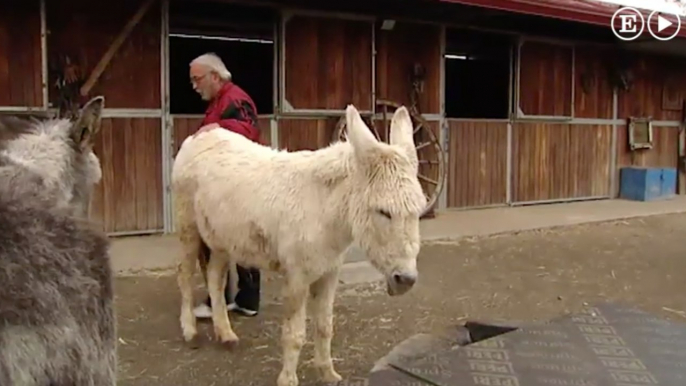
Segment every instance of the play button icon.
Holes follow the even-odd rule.
[[[665,29],[674,24],[668,20],[660,15],[658,15],[658,28],[657,32],[661,32]]]
[[[654,38],[658,40],[665,41],[673,39],[679,32],[681,27],[681,19],[679,15],[673,14],[657,14],[657,11],[653,11],[649,16],[647,20],[647,26],[650,33]],[[654,16],[658,17],[657,18],[657,33],[661,33],[667,29],[668,36],[659,36],[653,31],[654,27]],[[670,34],[672,28],[674,31]],[[676,27],[672,27],[675,25],[676,23]]]

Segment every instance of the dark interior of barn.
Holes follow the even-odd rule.
[[[234,82],[246,91],[253,99],[260,115],[273,113],[274,54],[274,28],[273,23],[276,18],[276,13],[268,8],[259,8],[213,2],[196,3],[172,2],[170,8],[170,36],[169,40],[170,62],[170,109],[172,114],[203,114],[207,105],[192,88],[189,78],[189,63],[196,57],[204,53],[212,52],[220,56],[231,73]]]
[[[508,119],[510,84],[510,58],[513,42],[509,36],[466,30],[446,29],[445,81],[445,113],[447,118],[475,118]]]

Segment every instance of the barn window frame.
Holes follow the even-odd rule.
[[[278,109],[275,109],[275,113],[286,115],[329,116],[341,116],[345,115],[345,105],[338,109],[310,109],[294,108],[286,98],[286,57],[287,53],[286,34],[287,23],[295,16],[352,21],[363,21],[369,23],[371,43],[370,47],[371,51],[371,70],[370,105],[363,108],[356,106],[361,115],[371,115],[375,114],[376,98],[376,34],[375,27],[376,17],[371,15],[366,15],[319,11],[314,11],[291,8],[285,8],[281,10],[281,16],[278,26],[279,31],[278,36],[279,55],[278,58],[278,82],[279,86],[278,95]]]
[[[527,36],[521,35],[518,39],[516,46],[515,75],[515,83],[514,102],[512,114],[515,119],[521,120],[538,121],[561,122],[569,122],[575,120],[575,102],[576,84],[575,80],[576,66],[576,43],[562,40]],[[528,42],[533,43],[541,43],[561,47],[566,47],[571,50],[571,54],[570,58],[571,62],[570,81],[571,81],[570,94],[570,115],[554,115],[532,114],[526,114],[521,108],[521,70],[522,46]]]

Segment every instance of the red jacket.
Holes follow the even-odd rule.
[[[226,129],[240,134],[255,142],[259,142],[260,133],[257,120],[257,109],[251,97],[243,90],[238,86],[231,82],[227,82],[220,90],[217,95],[211,102],[208,107],[200,127],[208,124],[215,123]]]

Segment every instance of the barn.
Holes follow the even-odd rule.
[[[354,103],[383,138],[384,110],[399,104],[413,106],[421,160],[421,179],[435,209],[466,209],[619,197],[620,170],[627,165],[678,169],[678,194],[684,194],[683,139],[681,134],[686,90],[686,28],[670,41],[657,40],[646,32],[634,41],[619,40],[609,28],[617,6],[586,0],[384,0],[315,1],[127,0],[98,2],[82,0],[6,0],[0,3],[0,114],[54,115],[99,94],[107,98],[102,130],[96,149],[103,165],[103,179],[93,199],[93,216],[110,236],[173,232],[169,178],[173,157],[184,138],[198,128],[205,106],[189,85],[188,62],[202,52],[215,52],[223,58],[238,84],[252,95],[258,107],[263,141],[275,147],[297,150],[325,147],[339,135],[345,106]]]

